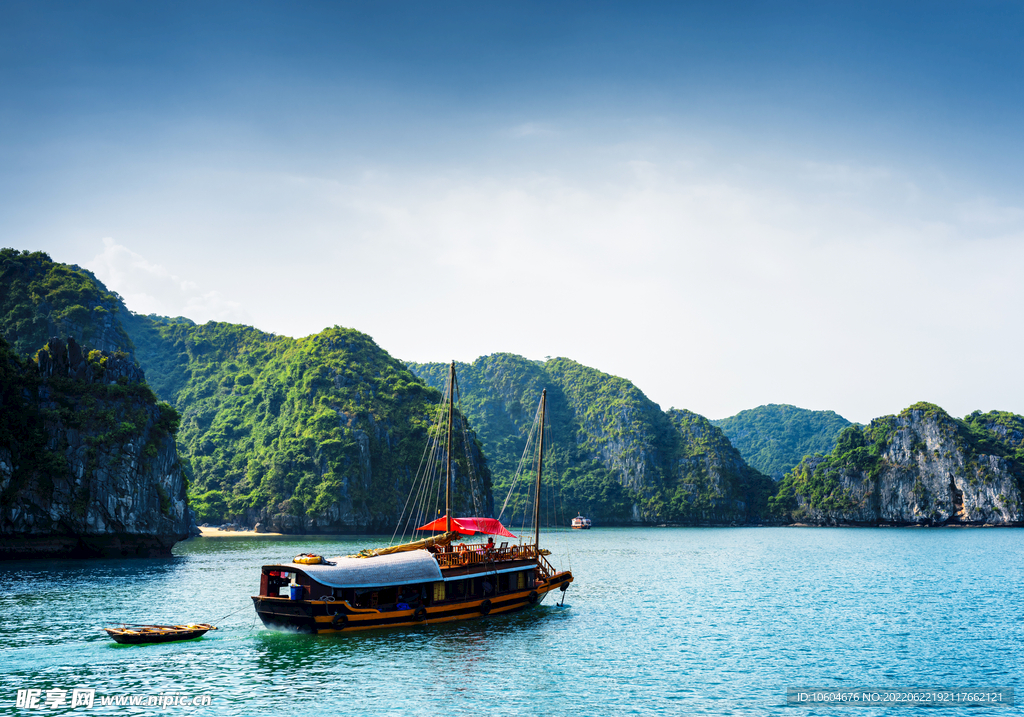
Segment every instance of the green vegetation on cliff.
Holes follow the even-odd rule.
[[[831,411],[814,411],[789,405],[770,404],[741,412],[729,418],[713,420],[713,424],[721,429],[750,466],[779,481],[806,456],[830,452],[835,446],[840,432],[852,423]]]
[[[147,382],[160,398],[175,403],[178,394],[186,385],[190,376],[188,368],[189,355],[176,349],[169,328],[179,325],[187,327],[194,327],[195,323],[184,317],[171,318],[154,315],[139,315],[126,310],[119,313],[118,318],[130,337],[135,350],[135,358],[145,370]]]
[[[775,486],[771,478],[748,466],[721,429],[704,417],[686,410],[672,409],[667,413],[678,433],[678,473],[669,504],[669,519],[675,522],[694,522],[707,513],[731,511],[738,515],[745,514],[751,519],[769,520],[768,500],[774,495]]]
[[[438,395],[361,333],[337,327],[300,340],[263,333],[250,327],[212,322],[201,327],[186,319],[135,315],[87,271],[54,263],[44,254],[4,250],[4,332],[18,337],[17,353],[29,356],[53,333],[96,338],[138,359],[152,388],[180,411],[179,452],[190,476],[192,502],[200,521],[239,520],[287,531],[380,530],[391,528],[415,473]],[[748,467],[717,428],[689,411],[666,413],[629,382],[563,358],[539,362],[499,353],[460,368],[461,405],[491,459],[489,467],[473,438],[471,465],[457,465],[459,476],[476,473],[490,502],[490,467],[495,478],[494,496],[502,501],[515,473],[542,387],[549,388],[549,430],[545,480],[563,514],[546,519],[561,525],[579,511],[602,523],[671,522],[714,523],[759,520],[764,516],[765,478]],[[440,389],[447,371],[446,365],[413,365],[422,378]],[[460,500],[482,496],[461,485]]]
[[[1024,464],[1024,416],[1000,411],[992,411],[984,413],[976,411],[965,417],[964,421],[977,442],[985,446],[987,452],[992,452],[992,444],[999,446],[996,451],[1002,449],[1005,453],[997,452],[996,455],[1012,455],[1019,463]]]
[[[546,487],[554,486],[554,493],[545,491],[545,523],[563,525],[579,512],[611,522],[629,522],[636,495],[616,480],[615,474],[577,445],[571,408],[563,391],[551,381],[545,365],[511,354],[494,354],[470,364],[456,363],[460,395],[460,407],[476,431],[491,469],[495,502],[498,508],[508,494],[527,441],[527,436],[535,417],[542,390],[548,388],[546,444],[544,474]],[[448,364],[410,364],[411,369],[431,386],[440,389],[447,380]],[[526,496],[516,492],[505,514],[505,519],[514,520],[531,511]]]
[[[45,252],[31,252],[5,248],[0,250],[0,332],[19,356],[30,356],[53,336],[76,338],[82,344],[109,351],[121,350],[131,352],[132,344],[127,333],[117,320],[121,304],[117,295],[109,291],[89,272],[76,266],[70,266],[54,262]]]

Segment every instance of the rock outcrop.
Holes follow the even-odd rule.
[[[138,368],[125,354],[85,350],[73,340],[52,339],[37,355],[37,363],[23,364],[2,344],[0,360],[5,364],[2,408],[6,414],[0,444],[0,559],[47,557],[138,556],[170,555],[171,546],[197,532],[186,498],[186,483],[174,441],[178,415],[167,404],[158,404]]]
[[[908,408],[899,415],[875,419],[868,427],[849,427],[840,436],[836,449],[829,455],[808,458],[784,478],[775,504],[788,511],[793,521],[825,525],[1024,525],[1024,468],[1020,453],[1023,420],[1000,422],[989,414],[973,414],[963,421],[951,417],[938,406],[921,403]]]

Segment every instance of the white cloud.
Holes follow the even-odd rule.
[[[833,408],[861,421],[928,398],[961,415],[979,406],[1024,409],[1024,392],[1007,393],[1004,379],[987,372],[994,362],[1007,371],[1024,342],[1008,332],[1024,296],[1015,274],[1024,261],[1024,218],[1016,208],[959,201],[888,169],[794,164],[766,166],[736,174],[633,161],[602,177],[538,176],[446,181],[422,178],[347,190],[348,204],[367,234],[383,245],[404,247],[403,261],[414,261],[435,282],[439,303],[457,310],[462,325],[472,327],[468,341],[437,332],[436,327],[366,315],[388,350],[406,358],[439,360],[453,354],[464,360],[499,349],[537,356],[562,354],[634,380],[658,402],[688,407],[719,417],[765,402],[791,402],[815,408]],[[398,296],[415,287],[379,276],[373,282]]]
[[[544,171],[354,169],[350,174],[326,168],[323,174],[221,173],[182,175],[181,189],[165,188],[187,212],[140,216],[124,231],[153,238],[136,252],[109,239],[89,266],[136,311],[242,322],[298,337],[337,323],[367,332],[388,352],[405,360],[468,360],[498,350],[534,357],[562,355],[633,381],[655,401],[721,417],[770,401],[833,410],[860,422],[929,399],[960,415],[979,407],[1024,411],[1024,387],[1006,383],[1024,343],[1014,332],[1024,291],[1016,275],[1024,259],[1024,211],[950,186],[947,178],[917,177],[890,167],[729,156],[672,149],[619,147]]]
[[[108,287],[121,295],[129,309],[137,313],[188,317],[199,323],[211,320],[249,323],[251,319],[239,302],[226,299],[217,291],[201,292],[195,282],[176,276],[162,266],[152,263],[140,254],[117,242],[112,237],[106,237],[102,240],[105,249],[86,264]]]

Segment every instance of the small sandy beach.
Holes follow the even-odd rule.
[[[277,533],[257,533],[250,530],[246,531],[232,530],[223,530],[213,527],[199,527],[202,537],[237,536],[255,537],[272,536],[278,536],[283,534]]]

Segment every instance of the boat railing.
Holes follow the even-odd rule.
[[[543,555],[538,555],[538,561],[545,578],[548,578],[555,574],[555,570],[551,564],[546,559]]]
[[[487,544],[463,544],[450,546],[448,551],[434,554],[441,567],[456,567],[479,564],[520,560],[532,560],[539,557],[535,545],[516,545],[502,548],[493,546],[488,548]]]

